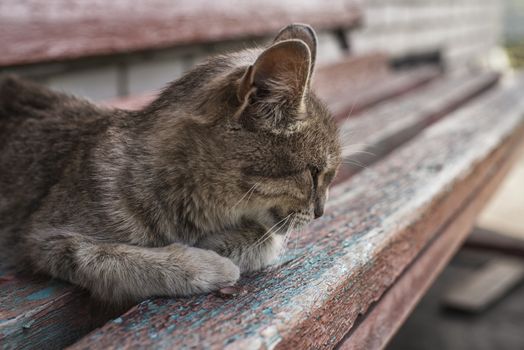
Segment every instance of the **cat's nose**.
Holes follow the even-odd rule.
[[[325,198],[325,194],[323,195],[319,195],[315,198],[314,203],[314,215],[315,219],[316,219],[322,216],[324,212]]]
[[[322,204],[316,204],[314,210],[314,215],[315,219],[316,219],[322,216],[324,212],[324,205]]]

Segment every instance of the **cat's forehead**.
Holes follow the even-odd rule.
[[[283,151],[289,153],[292,158],[299,158],[308,163],[328,167],[335,164],[338,161],[340,149],[337,130],[330,116],[316,116],[310,118],[302,130],[284,137],[284,144]]]

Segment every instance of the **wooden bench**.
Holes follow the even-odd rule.
[[[7,348],[57,348],[69,345],[91,331],[89,335],[74,344],[73,348],[107,347],[188,348],[193,346],[213,348],[268,348],[276,345],[280,348],[376,348],[385,344],[466,236],[476,214],[507,170],[515,144],[522,135],[524,107],[515,92],[524,85],[523,77],[495,89],[499,75],[483,71],[459,76],[442,75],[438,67],[426,67],[398,72],[391,70],[384,54],[372,54],[361,57],[350,57],[318,69],[314,82],[319,94],[326,100],[339,121],[349,147],[325,216],[292,240],[280,267],[245,277],[240,281],[248,293],[229,299],[213,295],[174,299],[155,299],[143,302],[122,315],[104,311],[79,288],[41,276],[20,276],[7,269],[0,269],[0,343]],[[328,7],[318,0],[297,7],[294,1],[269,1],[263,11],[253,14],[254,8],[248,2],[232,1],[222,8],[209,8],[203,12],[200,1],[176,1],[176,12],[171,1],[159,0],[141,4],[142,8],[127,9],[125,1],[85,7],[82,2],[53,1],[59,10],[58,15],[35,0],[16,1],[24,11],[5,11],[15,1],[7,0],[0,5],[0,21],[6,25],[0,36],[7,45],[0,66],[21,65],[234,39],[265,35],[292,21],[308,22],[319,28],[338,31],[360,24],[360,12],[353,1],[335,1]],[[110,102],[115,107],[138,108],[154,96],[147,95]]]

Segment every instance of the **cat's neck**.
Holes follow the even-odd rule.
[[[118,231],[127,232],[135,244],[156,245],[163,245],[177,241],[192,244],[204,235],[223,230],[227,227],[235,224],[235,218],[231,218],[227,210],[221,210],[225,205],[215,193],[209,193],[205,183],[206,174],[202,174],[195,166],[195,160],[190,157],[197,152],[198,143],[191,143],[184,139],[183,126],[172,121],[166,125],[165,120],[157,115],[149,117],[142,112],[129,114],[109,128],[103,141],[98,147],[95,154],[99,181],[101,186],[107,189],[108,194],[104,203],[107,208],[117,208],[111,220]],[[201,209],[210,206],[216,208],[212,211]],[[181,138],[177,143],[173,138]],[[218,203],[211,203],[214,199]]]

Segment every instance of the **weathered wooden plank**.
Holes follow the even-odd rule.
[[[498,160],[494,170],[494,175],[489,174],[488,179],[480,185],[466,204],[436,236],[399,277],[392,287],[371,307],[369,312],[363,316],[336,348],[342,350],[363,350],[384,348],[449,261],[471,230],[479,213],[505,177],[514,160],[515,149],[512,144],[517,141],[514,136],[497,156]],[[511,150],[513,148],[513,156],[506,157]]]
[[[341,126],[341,133],[346,144],[345,161],[338,174],[335,183],[343,181],[381,158],[402,144],[417,135],[420,131],[461,106],[473,98],[490,88],[498,82],[500,75],[494,72],[484,72],[486,73],[461,75],[454,77],[443,77],[405,96],[375,106],[357,118],[348,118]]]
[[[25,64],[152,49],[265,35],[271,33],[292,22],[309,23],[318,29],[349,28],[359,24],[362,14],[354,0],[332,0],[327,7],[324,1],[318,0],[303,1],[299,0],[266,0],[263,4],[239,0],[229,0],[217,2],[205,0],[159,0],[137,1],[121,0],[113,1],[51,0],[3,0],[0,4],[0,44],[2,51],[0,66]]]
[[[89,321],[98,314],[89,304],[85,295],[76,293],[74,288],[65,285],[55,288],[45,298],[40,300],[39,306],[43,310],[37,314],[28,312],[33,309],[33,305],[27,304],[27,308],[23,308],[22,304],[15,303],[10,296],[17,294],[19,289],[27,289],[27,294],[38,293],[47,290],[47,282],[43,280],[28,280],[15,278],[8,284],[4,285],[0,294],[0,307],[11,310],[19,316],[20,322],[0,323],[0,332],[6,340],[14,338],[13,342],[19,344],[29,340],[36,343],[39,336],[45,339],[44,335],[51,334],[57,339],[56,346],[67,345],[75,336],[84,332],[96,323]],[[467,90],[476,85],[471,81],[486,82],[483,78],[462,77],[457,79],[445,80],[445,82],[439,82],[437,87],[423,90],[423,99],[419,93],[413,94],[413,102],[407,97],[397,102],[403,107],[395,107],[397,103],[391,103],[390,107],[384,106],[380,108],[388,109],[392,108],[392,118],[386,120],[382,117],[382,113],[371,114],[371,118],[364,115],[347,121],[346,123],[355,123],[361,118],[366,118],[370,127],[365,128],[359,124],[354,124],[355,134],[351,135],[353,142],[366,142],[370,147],[374,143],[378,144],[393,132],[383,132],[392,128],[398,134],[397,139],[402,138],[401,129],[412,124],[402,121],[405,116],[410,116],[410,108],[416,111],[420,111],[422,106],[428,103],[427,99],[431,98],[437,100],[448,96],[442,92],[447,91],[449,96],[464,94],[463,89]],[[40,318],[44,314],[49,315],[48,320],[37,329],[31,330],[34,334],[33,338],[25,336],[21,329],[21,325],[31,322]],[[12,320],[16,315],[4,313],[0,313],[0,320]],[[69,314],[84,315],[75,322],[68,322]],[[54,310],[55,300],[63,301],[63,305],[59,311]],[[445,103],[440,104],[442,110],[448,110]],[[383,128],[372,128],[376,125],[381,125]],[[373,115],[377,116],[377,121],[373,121]],[[418,120],[416,116],[408,120]],[[399,123],[391,126],[398,119]],[[377,153],[377,157],[383,155]],[[69,297],[74,293],[75,297]]]
[[[239,283],[250,292],[227,300],[212,295],[175,299],[156,299],[144,302],[84,338],[71,348],[78,349],[93,346],[119,348],[129,347],[182,348],[197,347],[215,349],[267,348],[292,349],[334,347],[352,327],[360,314],[366,313],[372,303],[381,297],[419,253],[468,201],[489,174],[493,174],[498,164],[496,155],[506,153],[507,140],[521,138],[524,132],[524,102],[521,98],[524,81],[522,77],[517,85],[501,88],[424,131],[416,138],[380,162],[333,189],[332,199],[324,218],[315,223],[306,231],[294,236],[281,267],[245,278]]]
[[[10,270],[0,271],[0,348],[7,349],[61,348],[70,344],[81,336],[94,328],[103,324],[109,318],[117,314],[105,311],[88,298],[86,293],[67,284],[42,276],[28,276],[14,275]]]
[[[320,97],[324,99],[329,104],[334,116],[338,120],[342,120],[348,117],[352,117],[357,115],[368,108],[380,102],[400,96],[417,89],[430,82],[441,74],[441,70],[436,67],[429,66],[403,71],[394,72],[390,70],[388,74],[383,75],[374,73],[370,71],[362,71],[368,75],[367,79],[363,76],[353,77],[341,69],[339,79],[325,79],[326,85],[321,86],[317,89]],[[351,83],[343,89],[344,78],[351,77]]]

